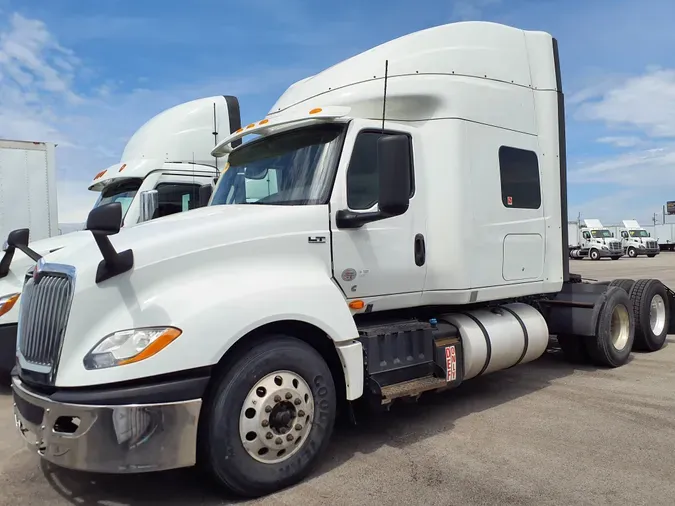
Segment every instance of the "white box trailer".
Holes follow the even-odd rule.
[[[13,229],[29,228],[31,240],[38,240],[58,235],[58,211],[56,189],[55,158],[55,144],[51,143],[0,139],[0,236],[4,240]]]

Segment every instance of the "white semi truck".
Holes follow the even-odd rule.
[[[203,98],[180,104],[163,111],[149,120],[137,130],[127,142],[119,162],[97,173],[88,188],[99,194],[94,208],[113,202],[119,202],[122,209],[122,226],[129,227],[145,221],[206,205],[218,176],[225,166],[226,160],[213,158],[211,151],[218,142],[241,127],[239,102],[236,97],[223,95]],[[7,377],[15,362],[17,325],[19,313],[17,304],[27,270],[44,254],[92,240],[89,231],[79,231],[50,237],[38,221],[14,222],[14,229],[25,228],[19,240],[20,248],[4,249],[4,257],[0,263],[0,376]],[[38,205],[55,204],[55,197],[49,196]],[[41,239],[27,244],[29,237]]]
[[[659,245],[656,239],[652,238],[650,233],[638,224],[637,220],[622,220],[623,227],[620,231],[623,251],[629,258],[634,258],[640,255],[645,255],[651,258],[655,257],[660,251]]]
[[[623,256],[624,252],[621,240],[614,237],[614,233],[607,228],[603,226],[599,219],[585,219],[583,227],[576,229],[578,234],[577,239],[569,249],[569,254],[571,258],[576,259],[589,258],[592,260],[598,260],[602,258],[610,258],[613,260],[617,260]]]
[[[441,25],[398,38],[342,62],[287,89],[265,117],[219,142],[212,154],[228,157],[229,166],[218,183],[208,207],[120,229],[120,203],[93,208],[86,223],[92,239],[45,256],[26,282],[22,299],[17,364],[12,379],[17,428],[40,457],[62,467],[101,472],[140,473],[202,464],[220,484],[241,495],[260,496],[298,482],[317,465],[330,439],[337,411],[361,402],[374,407],[433,391],[458,387],[464,381],[539,358],[555,334],[568,357],[609,367],[625,365],[633,349],[660,350],[669,330],[673,293],[656,279],[587,283],[569,272],[564,108],[557,43],[549,34],[480,21]],[[266,194],[250,198],[244,181],[276,175]],[[259,137],[234,148],[248,134]]]

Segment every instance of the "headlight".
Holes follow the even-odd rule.
[[[172,327],[149,327],[115,332],[102,339],[85,357],[83,361],[85,368],[89,370],[106,368],[138,362],[151,357],[163,349],[180,336],[182,330]]]
[[[12,309],[20,297],[20,293],[14,293],[0,297],[0,316],[4,315]]]

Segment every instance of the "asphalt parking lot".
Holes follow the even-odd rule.
[[[322,466],[306,481],[293,488],[250,504],[301,505],[423,504],[428,505],[579,505],[584,504],[675,505],[675,336],[671,336],[665,349],[653,354],[634,354],[631,363],[613,370],[568,365],[554,346],[538,361],[467,382],[455,391],[425,397],[416,405],[403,405],[358,427],[339,427]],[[193,470],[132,476],[94,475],[64,471],[40,463],[38,457],[25,449],[14,428],[11,397],[7,388],[0,389],[0,506],[22,504],[77,505],[206,505],[229,504],[216,490]],[[571,270],[593,279],[656,277],[675,288],[675,253],[663,253],[655,258],[571,262]]]

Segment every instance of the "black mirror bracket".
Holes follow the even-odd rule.
[[[43,257],[28,247],[29,239],[29,229],[27,228],[13,230],[8,236],[6,249],[0,263],[0,278],[4,278],[8,275],[15,251],[18,249],[34,261],[40,260]]]
[[[96,276],[96,284],[128,271],[133,267],[134,263],[133,251],[130,249],[117,253],[108,237],[108,236],[117,234],[121,228],[122,214],[121,203],[115,202],[92,209],[88,217],[86,229],[91,232],[104,259],[98,265]]]

